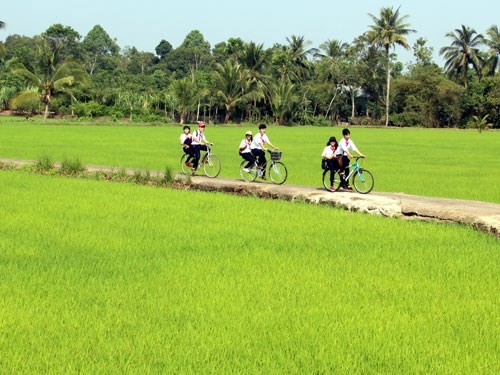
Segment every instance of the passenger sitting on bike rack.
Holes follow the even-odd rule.
[[[263,173],[262,178],[265,179],[265,168],[267,161],[265,156],[265,152],[268,149],[264,146],[267,144],[272,148],[276,150],[279,148],[274,146],[270,141],[266,134],[266,130],[267,126],[264,124],[259,124],[259,133],[256,134],[251,144],[251,151],[257,159],[257,163],[259,167],[263,169]]]
[[[200,158],[200,153],[203,149],[203,151],[207,151],[207,145],[213,145],[213,143],[209,142],[206,138],[204,133],[205,125],[204,121],[198,121],[198,129],[193,132],[192,139],[193,156],[192,169],[193,173],[197,169]]]
[[[186,126],[183,127],[183,132],[180,137],[180,143],[183,148],[184,154],[185,152],[188,156],[185,162],[188,167],[190,163],[190,162],[194,155],[193,151],[193,147],[191,146],[192,140],[192,136],[190,133],[190,127],[186,125]]]
[[[335,152],[338,147],[337,139],[333,136],[329,138],[329,139],[323,151],[321,156],[327,162],[327,167],[330,171],[330,190],[335,191],[334,182],[334,178],[335,172],[340,170],[340,166],[337,157],[335,156]]]
[[[256,159],[254,155],[253,155],[251,151],[251,147],[250,147],[253,139],[252,132],[248,130],[245,134],[245,138],[240,142],[239,149],[239,155],[245,160],[249,162],[245,165],[245,169],[247,169],[251,168],[254,164]]]
[[[349,158],[353,157],[349,150],[355,151],[360,157],[365,157],[358,149],[350,138],[350,130],[346,128],[342,130],[343,138],[338,142],[338,147],[335,153],[335,156],[341,155],[342,157],[340,165],[342,169],[340,175],[342,179],[341,186],[346,189],[351,190],[353,189],[349,186],[349,182],[345,180],[345,176],[349,176]]]

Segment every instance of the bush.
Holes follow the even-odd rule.
[[[81,173],[86,169],[78,158],[65,158],[62,162],[60,168],[59,173],[63,175],[77,175]]]
[[[40,173],[46,173],[50,171],[54,168],[54,162],[51,157],[47,156],[48,155],[44,155],[40,157],[39,157],[35,164],[35,170]]]

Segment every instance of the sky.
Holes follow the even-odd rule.
[[[444,35],[464,25],[470,27],[483,34],[491,25],[499,25],[500,1],[488,0],[463,1],[451,0],[384,1],[374,0],[300,0],[255,0],[249,1],[227,0],[144,0],[140,1],[122,0],[45,0],[25,0],[21,1],[9,1],[1,7],[0,20],[6,23],[6,28],[0,31],[0,41],[4,41],[7,36],[15,34],[31,37],[42,33],[52,25],[59,24],[73,28],[83,37],[96,25],[101,25],[120,47],[136,47],[139,51],[153,52],[163,38],[177,48],[191,30],[199,30],[211,46],[238,37],[247,42],[252,41],[270,49],[275,43],[287,44],[287,37],[302,36],[310,43],[309,47],[318,47],[327,40],[335,39],[348,43],[366,31],[373,22],[368,13],[378,16],[383,7],[400,8],[400,15],[408,15],[407,21],[416,32],[406,37],[411,47],[419,37],[427,39],[427,45],[434,49],[434,62],[441,66],[445,63],[439,53],[441,47],[450,45],[450,39]],[[398,46],[394,51],[403,64],[415,60],[411,53]]]

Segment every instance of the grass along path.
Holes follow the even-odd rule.
[[[498,373],[499,265],[498,239],[462,226],[402,221],[346,212],[330,208],[205,193],[34,175],[13,171],[0,173],[0,274],[2,278],[0,285],[0,367],[5,373],[66,372],[198,372],[296,372],[473,373]]]

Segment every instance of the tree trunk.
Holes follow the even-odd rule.
[[[389,109],[390,101],[389,103],[390,97],[390,74],[391,72],[390,67],[390,63],[389,54],[387,57],[388,61],[387,62],[387,72],[386,97],[386,117],[385,126],[388,126],[389,122]]]

